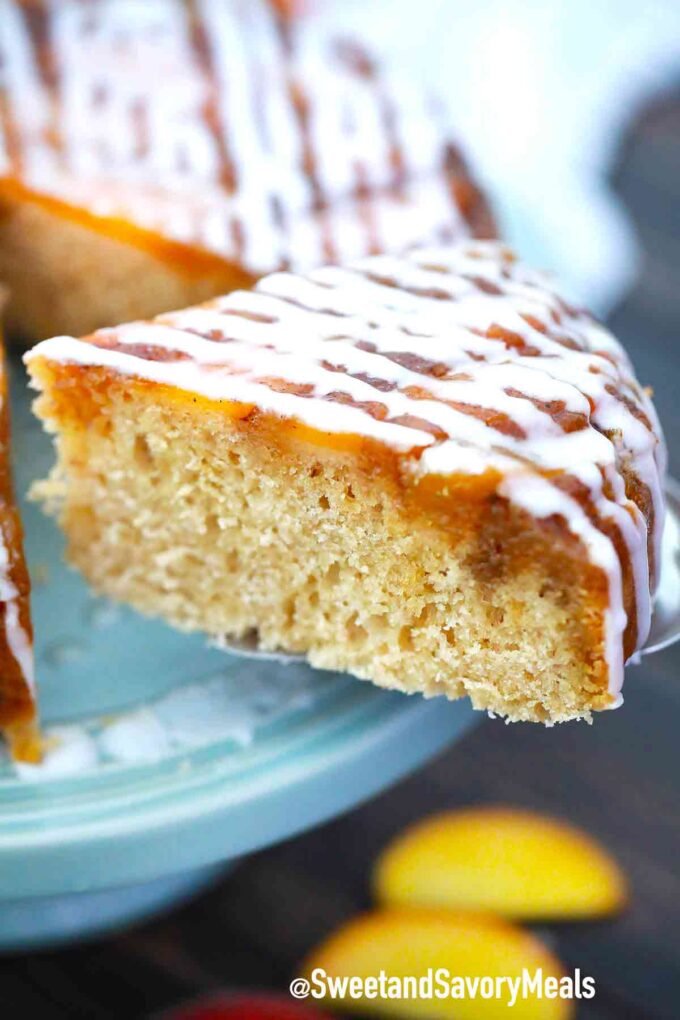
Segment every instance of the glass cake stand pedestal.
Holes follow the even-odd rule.
[[[249,746],[239,746],[226,737],[189,752],[171,753],[153,762],[123,764],[103,759],[86,764],[68,776],[15,777],[8,766],[0,782],[0,949],[34,947],[92,935],[135,921],[179,902],[216,878],[226,862],[317,824],[372,796],[444,748],[471,725],[473,713],[465,703],[446,705],[366,690],[363,685],[321,676],[323,691],[304,707],[283,712],[271,728],[265,725]],[[101,741],[107,728],[121,725],[116,721],[104,724]],[[101,719],[77,723],[99,727]]]
[[[216,878],[232,860],[324,821],[374,795],[450,744],[473,724],[474,715],[468,704],[407,698],[340,675],[316,671],[301,663],[276,663],[238,658],[94,597],[78,576],[63,565],[61,533],[34,504],[23,505],[29,563],[34,581],[37,674],[48,750],[43,765],[14,767],[7,757],[0,762],[0,949],[37,947],[104,932],[170,907]],[[52,460],[50,443],[31,416],[22,368],[12,364],[14,450],[17,492],[26,492],[32,480],[46,475]]]

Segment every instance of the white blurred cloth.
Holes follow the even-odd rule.
[[[506,234],[525,257],[559,273],[573,294],[604,313],[621,296],[635,274],[637,249],[630,221],[607,184],[607,174],[624,129],[653,96],[680,80],[680,0],[416,0],[309,0],[340,32],[363,35],[397,75],[406,69],[445,100],[479,176],[491,191]]]

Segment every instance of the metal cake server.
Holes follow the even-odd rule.
[[[680,640],[680,483],[669,477],[666,482],[666,499],[667,511],[662,542],[660,579],[655,599],[650,633],[645,645],[638,654],[650,654],[661,650]]]
[[[667,512],[662,543],[661,568],[658,588],[655,598],[650,634],[644,647],[636,653],[632,661],[640,656],[660,651],[680,640],[680,484],[670,477],[666,482]],[[263,649],[259,647],[257,632],[253,632],[240,639],[221,638],[216,644],[223,650],[236,655],[279,662],[292,662],[304,660],[304,655]]]

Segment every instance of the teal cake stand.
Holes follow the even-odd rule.
[[[467,702],[451,704],[384,692],[345,676],[315,671],[300,663],[282,664],[237,658],[94,597],[77,575],[63,565],[61,535],[35,505],[23,504],[29,562],[33,577],[38,681],[49,752],[42,766],[16,768],[5,758],[0,765],[0,949],[46,945],[101,932],[169,907],[215,878],[228,861],[314,826],[378,793],[465,733],[475,717]],[[18,492],[25,493],[33,479],[45,476],[53,459],[50,443],[32,417],[24,371],[18,362],[12,365],[15,473]]]

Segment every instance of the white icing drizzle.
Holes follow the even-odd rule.
[[[378,250],[398,251],[490,231],[484,208],[473,199],[471,213],[459,207],[455,186],[474,194],[464,167],[457,163],[449,132],[432,109],[428,97],[378,71],[364,51],[325,36],[321,19],[304,19],[284,31],[267,0],[30,0],[0,0],[0,179],[16,180],[34,191],[99,216],[120,218],[169,240],[181,242],[237,263],[257,276],[283,266],[302,270],[328,262],[344,262]]]
[[[605,652],[609,666],[610,692],[616,699],[614,707],[618,707],[621,701],[619,697],[623,675],[623,646],[622,637],[628,620],[623,607],[621,564],[611,541],[591,524],[583,510],[575,500],[571,499],[541,476],[511,475],[500,483],[498,493],[537,518],[545,518],[555,515],[567,520],[570,531],[581,539],[586,546],[590,559],[606,573],[609,580],[610,605],[605,614]],[[647,589],[649,581],[645,577],[643,591]]]
[[[32,695],[35,695],[35,679],[33,646],[30,638],[25,629],[21,624],[19,616],[19,604],[17,598],[12,598],[6,602],[5,626],[8,643],[11,653],[19,665],[23,676]]]
[[[375,256],[347,268],[325,267],[303,277],[281,272],[261,280],[254,291],[233,293],[206,305],[99,332],[82,341],[62,336],[39,344],[26,358],[104,366],[116,372],[164,383],[217,400],[230,400],[304,422],[320,431],[369,436],[400,452],[406,472],[415,475],[498,472],[502,477],[497,493],[538,518],[557,516],[580,541],[590,561],[606,574],[610,591],[604,638],[612,696],[618,697],[623,674],[623,636],[628,622],[624,606],[624,566],[630,570],[635,592],[637,646],[645,642],[650,622],[653,582],[648,555],[648,531],[657,562],[664,514],[662,487],[666,452],[651,400],[635,379],[627,356],[613,336],[585,312],[569,306],[543,276],[520,265],[506,248],[495,242],[468,242],[444,248],[424,249],[403,257]],[[649,523],[640,506],[647,506],[654,523]]]

